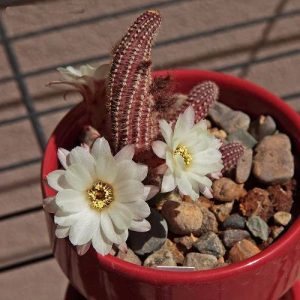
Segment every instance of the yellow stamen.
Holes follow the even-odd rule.
[[[97,181],[88,191],[87,189],[88,198],[90,202],[90,206],[95,209],[100,211],[106,207],[108,207],[113,201],[114,200],[113,189],[110,185],[101,181]]]
[[[186,166],[186,167],[190,165],[192,160],[192,157],[186,146],[182,145],[178,145],[175,150],[173,154],[174,156],[176,155],[180,155],[183,159]]]

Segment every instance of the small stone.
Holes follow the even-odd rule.
[[[249,232],[245,230],[235,229],[229,229],[222,232],[222,239],[224,243],[225,246],[229,248],[233,247],[236,243],[246,238],[250,237],[250,236]]]
[[[227,138],[227,134],[224,130],[216,128],[216,127],[209,129],[209,131],[212,135],[221,140],[225,140]]]
[[[177,265],[171,251],[170,251],[166,249],[160,249],[152,254],[146,258],[143,265],[147,267],[164,266],[177,266]]]
[[[174,244],[171,240],[167,239],[164,245],[163,245],[161,249],[169,250],[172,254],[174,259],[177,264],[182,264],[184,260],[184,255],[180,252],[175,243]]]
[[[266,222],[258,216],[253,216],[249,218],[249,219],[246,223],[247,226],[249,230],[253,235],[254,236],[259,238],[264,241],[268,241],[267,240],[269,236],[269,228]]]
[[[273,214],[273,206],[269,198],[269,192],[260,188],[255,188],[253,189],[248,191],[248,192],[245,197],[241,198],[240,201],[240,210],[243,215],[249,217],[253,215],[255,215],[260,216],[263,220],[267,221]]]
[[[193,236],[193,234],[192,234],[188,236],[178,237],[180,238],[174,238],[174,242],[180,246],[183,246],[185,251],[188,250],[190,250],[193,246],[194,242],[198,239],[197,237]]]
[[[261,249],[259,250],[263,250],[270,246],[273,242],[275,240],[271,237],[267,237],[269,238],[265,241],[264,241],[260,244],[257,246]]]
[[[251,124],[249,130],[250,134],[257,140],[259,141],[263,139],[266,136],[274,134],[276,130],[276,124],[274,120],[271,116],[267,116],[261,115],[260,117],[253,122]]]
[[[245,130],[240,129],[233,132],[228,135],[227,140],[231,142],[239,142],[246,147],[250,149],[254,147],[257,144],[257,140],[250,134]]]
[[[195,267],[196,270],[206,270],[215,268],[218,264],[218,261],[216,257],[212,255],[206,254],[197,253],[191,252],[192,253],[188,253],[186,257],[184,262],[184,266]]]
[[[288,184],[289,183],[282,185],[276,185],[268,187],[267,191],[269,192],[269,197],[275,211],[281,211],[290,212],[293,204],[293,187]]]
[[[290,213],[283,211],[278,211],[280,212],[276,212],[273,217],[274,217],[274,220],[276,224],[285,226],[288,225],[291,220],[292,216]]]
[[[225,253],[225,249],[224,246],[218,236],[213,232],[208,232],[202,235],[201,235],[199,239],[194,243],[194,247],[201,253],[206,254],[210,254],[215,256],[218,258],[223,257]]]
[[[178,202],[169,200],[164,203],[162,210],[162,214],[166,219],[168,223],[170,231],[175,234],[186,235],[191,233],[195,234],[199,233],[201,226],[202,226],[203,216],[201,209],[196,203]]]
[[[261,251],[260,250],[255,244],[250,241],[246,239],[243,240],[235,244],[231,249],[229,253],[229,257],[230,261],[235,262],[239,262],[251,257],[259,253]]]
[[[160,194],[156,197],[155,202],[155,208],[159,211],[161,211],[163,205],[167,200],[171,200],[181,202],[182,200],[182,198],[178,193],[174,192],[169,192],[171,193],[166,193]]]
[[[231,229],[241,229],[245,228],[245,219],[241,216],[238,214],[233,214],[226,218],[226,219],[223,223],[223,227],[226,229],[230,228]]]
[[[269,184],[275,184],[282,183],[292,178],[294,174],[294,160],[293,156],[291,152],[291,144],[290,140],[288,136],[284,134],[274,134],[276,135],[268,136],[264,137],[258,145],[255,150],[256,154],[254,155],[253,162],[253,173],[261,182]]]
[[[224,204],[216,205],[215,205],[211,208],[212,212],[216,215],[217,219],[221,222],[225,222],[226,217],[227,219],[231,212],[233,207],[234,201],[230,202],[228,202]]]
[[[213,194],[214,198],[220,201],[225,202],[230,202],[238,199],[246,195],[246,190],[244,189],[243,184],[237,184],[229,178],[223,177],[219,179],[214,181],[212,186]]]
[[[271,235],[273,239],[275,239],[280,236],[280,235],[284,230],[284,226],[272,226],[271,229]]]
[[[199,234],[203,234],[210,231],[217,233],[218,231],[218,223],[216,218],[214,214],[205,207],[201,207],[202,215],[203,213],[203,218],[202,225],[200,229]]]
[[[216,102],[214,106],[210,109],[209,114],[209,115],[214,122],[228,133],[230,133],[240,129],[248,130],[250,123],[250,117],[246,114],[240,111],[235,111],[233,110],[227,106],[219,102]]]
[[[140,259],[129,247],[126,253],[121,251],[118,252],[117,257],[124,261],[132,263],[137,265],[141,265],[142,264]]]
[[[214,203],[212,200],[210,200],[203,196],[200,196],[196,202],[200,207],[204,207],[208,209],[212,207]]]
[[[245,149],[243,154],[238,161],[236,167],[235,175],[235,179],[237,183],[245,183],[248,179],[250,175],[252,166],[253,150],[251,149]]]
[[[146,232],[140,232],[130,231],[129,237],[128,239],[128,243],[133,251],[138,255],[142,255],[153,252],[161,248],[161,247],[165,242],[167,238],[168,228],[167,223],[160,213],[153,209],[151,209],[151,214],[147,218],[147,219],[151,225],[151,229]]]

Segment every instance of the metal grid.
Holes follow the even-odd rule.
[[[0,78],[0,85],[11,81],[15,81],[21,94],[22,103],[26,109],[26,114],[8,119],[0,120],[0,126],[16,123],[25,120],[29,120],[34,131],[35,136],[42,153],[46,144],[45,134],[39,120],[39,117],[70,109],[72,105],[66,105],[37,112],[34,106],[33,101],[25,81],[26,78],[51,72],[61,65],[55,65],[28,72],[21,72],[17,57],[14,51],[14,42],[27,39],[35,36],[46,35],[56,31],[60,31],[69,28],[74,28],[89,24],[96,23],[116,17],[125,16],[131,14],[135,14],[146,9],[153,8],[160,8],[175,5],[181,2],[189,2],[186,0],[173,0],[169,1],[161,1],[153,2],[149,5],[139,6],[133,8],[100,15],[75,22],[66,23],[62,25],[49,27],[39,30],[8,37],[5,26],[0,19],[0,41],[3,45],[10,65],[14,75]],[[200,31],[196,33],[184,35],[171,39],[161,41],[156,44],[154,48],[161,48],[167,46],[185,42],[200,38],[212,36],[261,24],[268,24],[280,19],[285,19],[300,15],[300,9],[279,13],[262,18],[251,19],[251,21],[235,23],[205,31]],[[282,51],[275,54],[265,56],[258,59],[247,60],[228,65],[225,65],[214,70],[223,72],[227,71],[240,70],[256,64],[273,61],[282,58],[300,55],[300,49],[286,51]],[[3,266],[0,266],[0,272],[3,272],[52,258],[51,252],[33,258],[21,260],[15,263]],[[39,164],[41,160],[41,156],[36,158],[4,166],[0,166],[0,173],[8,170],[12,170],[35,164]],[[0,216],[0,222],[12,218],[32,213],[41,210],[43,206],[39,205],[27,209]],[[63,66],[99,62],[109,59],[109,54],[99,56],[91,57],[87,59],[67,62]],[[188,61],[179,61],[176,65],[172,64],[161,66],[162,68],[185,67],[192,63]],[[281,98],[287,101],[292,101],[300,96],[300,91],[298,92],[282,95]]]

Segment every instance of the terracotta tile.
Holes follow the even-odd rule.
[[[1,167],[9,165],[14,163],[18,163],[22,161],[35,158],[40,155],[40,151],[30,123],[29,121],[23,121],[13,124],[6,125],[0,127],[0,135],[2,143],[2,147],[0,147],[0,165]],[[0,174],[0,178],[4,175]]]
[[[55,299],[56,300],[63,300],[67,286],[68,280],[60,269],[54,258],[43,262],[37,263],[0,274],[0,281],[1,299],[10,300],[20,299],[25,300],[30,300],[34,299],[45,300]]]
[[[0,69],[0,80],[5,77],[12,76],[12,71],[8,61],[7,58],[4,48],[1,44],[0,46],[0,62],[1,60]]]
[[[40,163],[35,163],[35,164],[28,166],[10,170],[0,173],[1,180],[0,181],[0,216],[2,216],[26,209],[34,207],[41,204],[42,198],[40,187]]]

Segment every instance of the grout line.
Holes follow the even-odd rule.
[[[17,268],[24,267],[28,265],[40,262],[51,259],[53,258],[53,254],[50,252],[48,252],[48,253],[28,259],[22,260],[21,261],[6,265],[2,266],[0,266],[0,272],[4,272],[13,270]]]
[[[12,218],[25,215],[26,214],[28,214],[41,211],[43,207],[42,205],[39,205],[37,206],[22,210],[13,212],[0,216],[0,222],[3,221],[5,221]]]
[[[41,150],[45,149],[46,142],[46,138],[40,123],[38,119],[33,115],[36,112],[34,107],[28,90],[25,82],[22,77],[17,59],[13,49],[10,44],[8,40],[6,35],[6,31],[1,19],[0,20],[0,36],[2,36],[2,40],[5,51],[12,69],[16,79],[18,87],[22,96],[22,102],[26,108],[27,112],[30,116],[29,117],[36,137]]]
[[[23,161],[16,163],[1,167],[0,168],[0,173],[3,172],[13,170],[19,168],[28,166],[34,164],[42,162],[40,156],[39,158],[35,158],[28,160]]]

